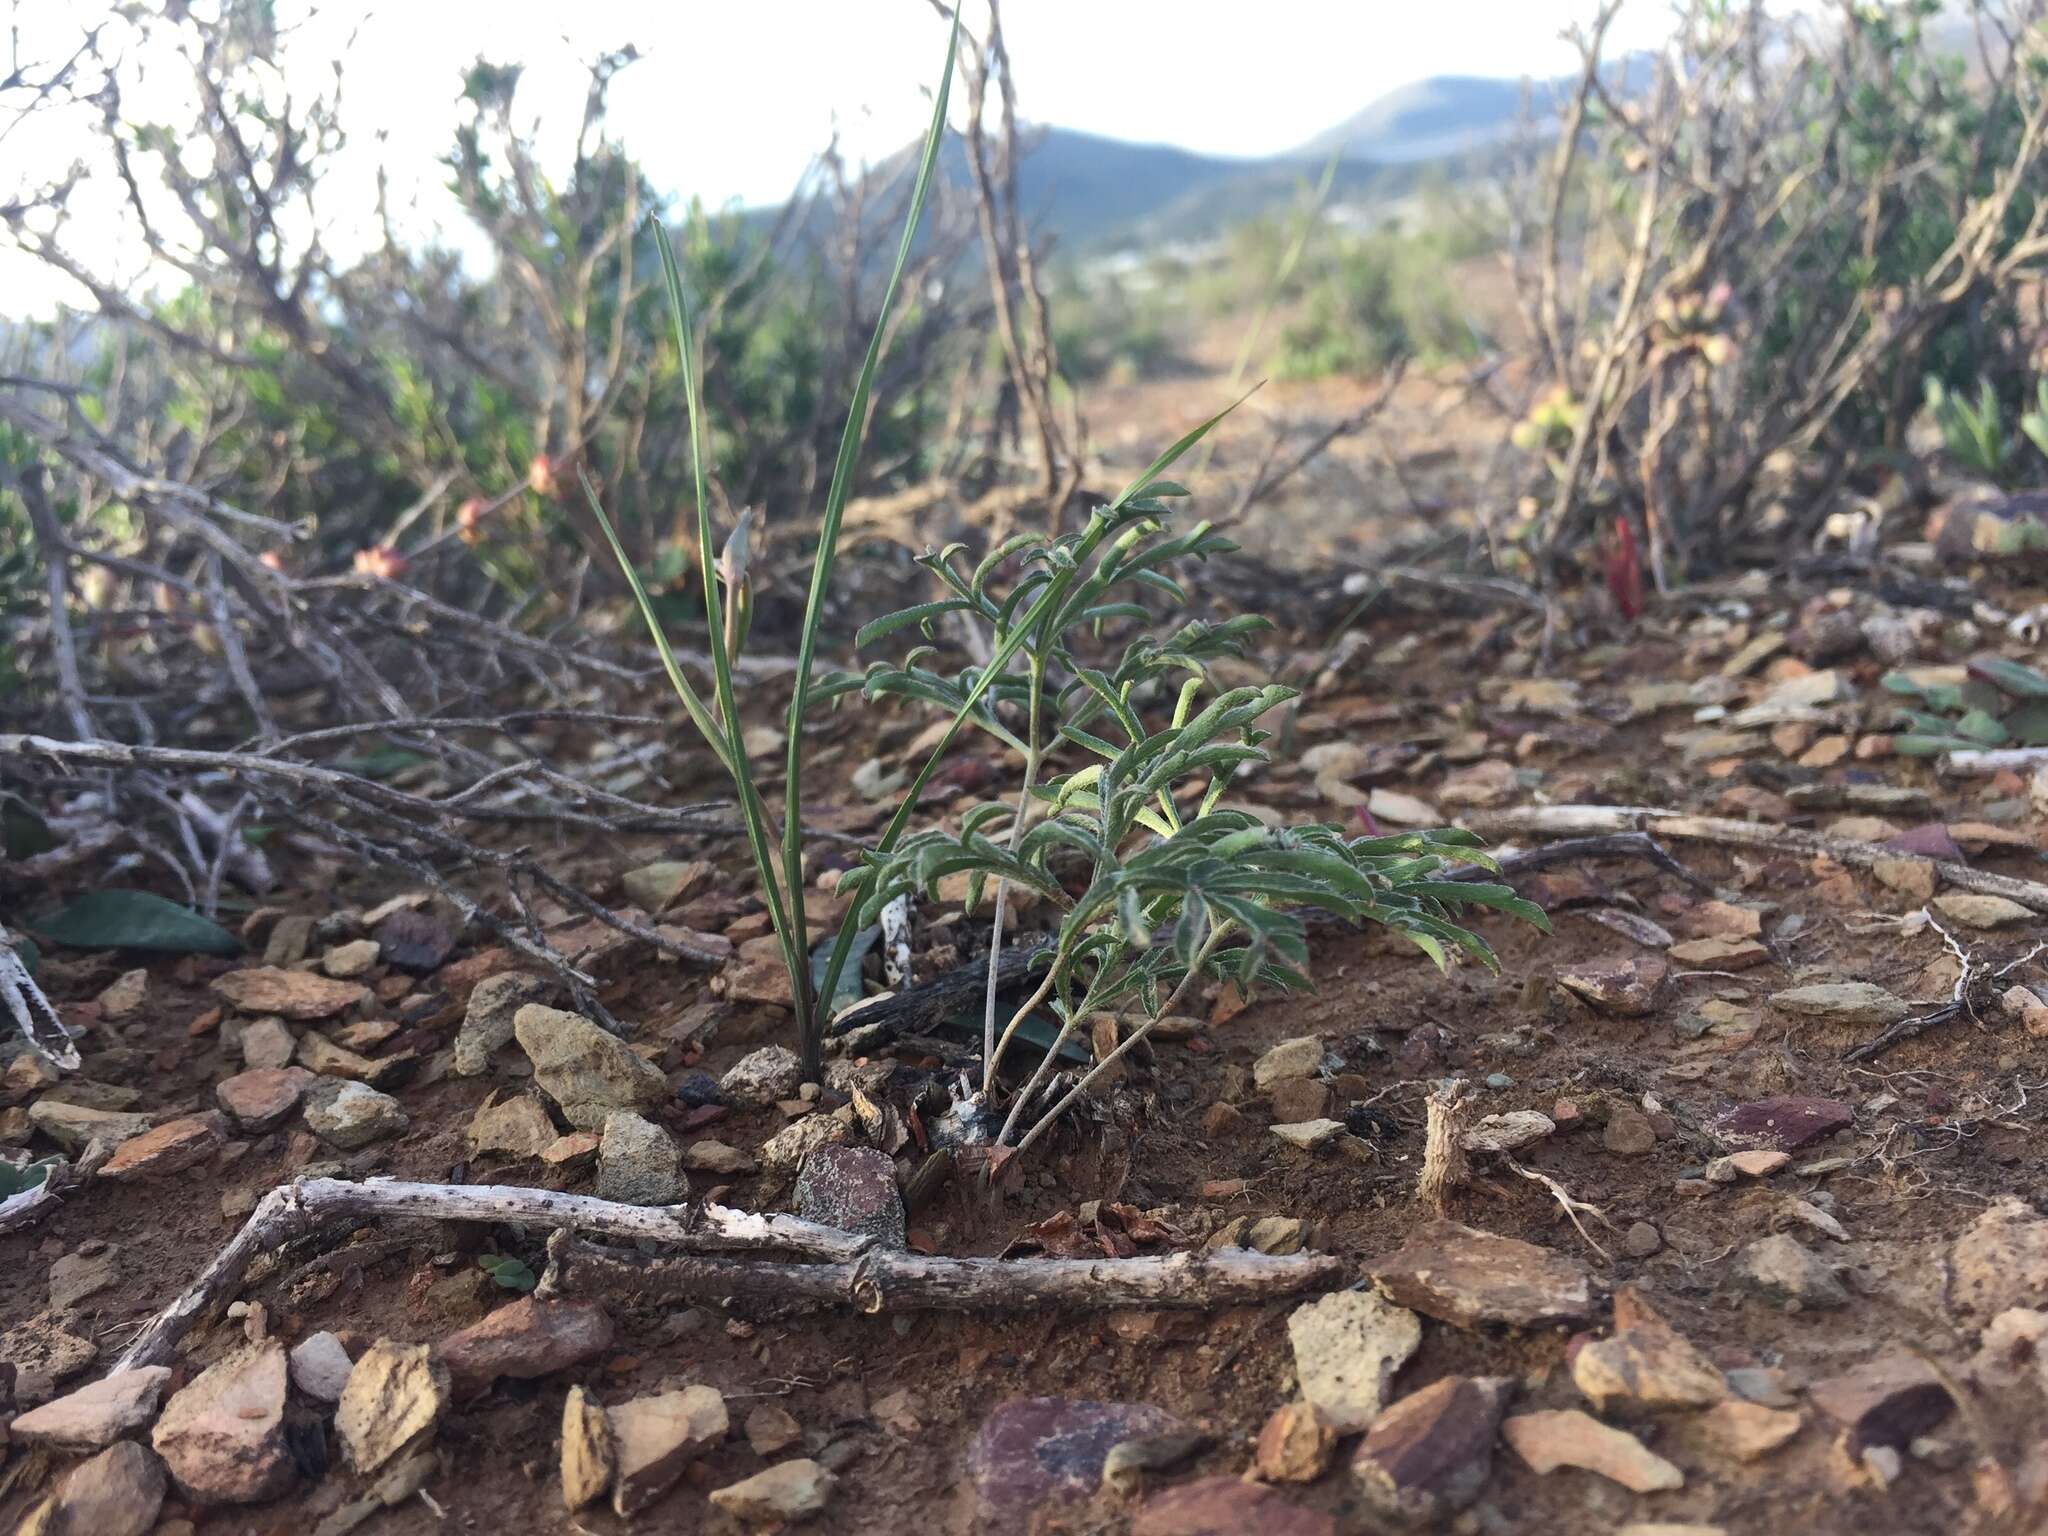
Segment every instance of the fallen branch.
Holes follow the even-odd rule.
[[[521,1186],[464,1186],[385,1180],[358,1183],[331,1179],[301,1179],[274,1189],[260,1201],[244,1226],[198,1278],[146,1326],[113,1368],[114,1372],[167,1362],[185,1331],[235,1293],[256,1255],[299,1239],[331,1220],[348,1217],[405,1217],[581,1230],[628,1241],[648,1241],[703,1251],[781,1251],[827,1261],[847,1262],[865,1253],[873,1240],[790,1216],[753,1214],[715,1205],[647,1207]]]
[[[1944,776],[1963,777],[1989,777],[2006,770],[2024,774],[2048,764],[2048,746],[1993,750],[1959,750],[1944,755],[1938,761],[1938,772]]]
[[[1809,857],[1829,857],[1847,866],[1866,870],[1879,861],[1908,857],[1879,845],[1769,824],[1690,815],[1652,808],[1566,805],[1524,808],[1479,814],[1469,818],[1473,829],[1490,835],[1579,836],[1642,831],[1663,839],[1750,848]],[[1941,879],[1957,889],[2005,897],[2037,913],[2048,914],[2048,885],[1977,870],[1959,862],[1932,860]]]
[[[1236,1248],[1121,1259],[1010,1259],[933,1257],[873,1248],[851,1262],[811,1264],[694,1256],[647,1256],[578,1242],[563,1234],[550,1241],[550,1259],[539,1294],[601,1295],[632,1304],[758,1303],[783,1311],[845,1306],[870,1314],[919,1310],[961,1311],[1049,1306],[1093,1309],[1133,1307],[1203,1309],[1262,1301],[1341,1283],[1344,1265],[1335,1256],[1309,1253],[1275,1256]]]

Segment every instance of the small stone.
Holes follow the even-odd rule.
[[[1322,1412],[1312,1403],[1298,1402],[1283,1405],[1270,1416],[1257,1438],[1253,1462],[1259,1477],[1272,1482],[1311,1482],[1324,1475],[1335,1452],[1339,1435]]]
[[[1647,1117],[1635,1106],[1623,1104],[1614,1108],[1603,1132],[1603,1145],[1608,1151],[1625,1156],[1642,1156],[1654,1150],[1657,1142],[1655,1131]]]
[[[633,904],[649,914],[658,914],[691,898],[716,878],[716,868],[705,860],[687,861],[658,861],[627,872],[620,880],[625,894]]]
[[[291,1064],[296,1053],[296,1038],[281,1018],[269,1017],[256,1020],[242,1028],[239,1045],[244,1064],[248,1069],[280,1068]]]
[[[101,1244],[88,1243],[89,1253],[85,1249],[62,1256],[51,1265],[49,1273],[49,1299],[52,1309],[67,1310],[112,1284],[120,1277],[119,1253]]]
[[[814,1460],[798,1459],[778,1464],[741,1481],[712,1491],[709,1496],[710,1503],[727,1514],[758,1524],[794,1524],[822,1514],[838,1481],[835,1474]]]
[[[473,1115],[466,1134],[471,1156],[497,1155],[517,1159],[538,1157],[559,1138],[544,1107],[532,1095],[520,1094],[494,1103],[486,1103]]]
[[[727,997],[732,1001],[788,1008],[793,1006],[790,978],[779,940],[768,934],[746,939],[738,944],[734,957],[726,964],[720,976]]]
[[[29,1106],[27,1113],[30,1125],[74,1156],[83,1152],[91,1140],[100,1139],[116,1146],[148,1130],[151,1118],[146,1114],[110,1112],[43,1098]]]
[[[532,1062],[536,1081],[557,1103],[574,1129],[603,1131],[606,1118],[615,1110],[654,1110],[668,1098],[666,1082],[661,1073],[626,1044],[578,1014],[528,1003],[515,1013],[515,1037]]]
[[[2048,1222],[2024,1201],[2008,1195],[1981,1213],[1949,1249],[1945,1293],[1946,1304],[1959,1320],[1981,1326],[2011,1309],[2040,1307],[2048,1303]]]
[[[594,1166],[601,1138],[596,1132],[574,1132],[554,1139],[539,1155],[544,1166],[568,1173],[582,1173]]]
[[[1708,1407],[1727,1399],[1728,1389],[1722,1374],[1684,1338],[1660,1323],[1653,1326],[1623,1328],[1607,1339],[1585,1343],[1572,1358],[1572,1380],[1599,1413],[1608,1414]]]
[[[804,1160],[794,1193],[798,1214],[808,1220],[877,1239],[885,1247],[899,1249],[907,1246],[907,1223],[891,1157],[875,1148],[844,1145],[822,1145],[812,1150]]]
[[[1322,1041],[1316,1037],[1299,1037],[1282,1042],[1263,1053],[1253,1065],[1253,1082],[1260,1091],[1268,1091],[1281,1081],[1312,1077],[1320,1066],[1325,1052]]]
[[[237,1347],[169,1399],[155,1425],[151,1442],[180,1489],[190,1497],[209,1503],[257,1503],[282,1495],[295,1479],[295,1466],[283,1432],[289,1368],[282,1344],[274,1340]]]
[[[1330,1515],[1300,1507],[1269,1487],[1229,1477],[1212,1477],[1165,1489],[1143,1504],[1130,1526],[1131,1536],[1240,1536],[1255,1531],[1262,1536],[1335,1536],[1336,1527]]]
[[[1337,1434],[1350,1434],[1366,1429],[1390,1400],[1393,1376],[1420,1346],[1421,1326],[1415,1313],[1370,1292],[1348,1290],[1331,1293],[1295,1309],[1289,1317],[1288,1332],[1302,1397],[1323,1415]]]
[[[146,969],[137,968],[126,972],[101,992],[96,999],[101,1019],[111,1022],[122,1022],[137,1015],[147,1002],[149,977]]]
[[[540,1003],[551,993],[550,983],[542,977],[524,972],[504,972],[481,979],[470,993],[463,1020],[454,1043],[454,1071],[463,1076],[479,1076],[489,1068],[492,1055],[514,1039],[516,1013],[527,1005]]]
[[[1278,1123],[1300,1123],[1328,1118],[1334,1106],[1334,1095],[1327,1084],[1312,1078],[1289,1078],[1276,1083],[1270,1091],[1269,1100],[1274,1121]]]
[[[425,1447],[449,1408],[453,1397],[450,1373],[429,1347],[380,1340],[364,1353],[351,1370],[333,1423],[349,1465],[361,1474],[373,1474],[397,1456]]]
[[[1846,1305],[1850,1297],[1832,1267],[1788,1235],[1780,1233],[1754,1241],[1737,1254],[1731,1274],[1738,1284],[1776,1305],[1806,1309],[1825,1309]]]
[[[572,1513],[603,1497],[612,1484],[616,1469],[616,1452],[608,1415],[595,1397],[582,1386],[571,1387],[564,1403],[561,1440],[561,1473],[565,1505]]]
[[[1774,993],[1769,998],[1770,1005],[1781,1012],[1827,1024],[1862,1029],[1883,1028],[1911,1016],[1911,1007],[1884,989],[1870,982],[1840,982],[1808,985]]]
[[[374,937],[380,946],[383,960],[401,970],[422,974],[436,970],[445,963],[454,948],[455,937],[448,925],[426,912],[402,909],[392,913],[375,926]]]
[[[1952,892],[1934,898],[1932,905],[1943,916],[1964,927],[1980,930],[1993,930],[2025,922],[2041,921],[2040,916],[2029,909],[2005,897],[1969,892]]]
[[[289,1374],[292,1385],[303,1394],[321,1403],[334,1404],[340,1401],[354,1364],[340,1339],[332,1332],[320,1331],[308,1336],[292,1349],[289,1356]]]
[[[317,924],[316,919],[309,914],[288,914],[278,918],[267,937],[263,957],[266,964],[273,966],[294,966],[307,955]]]
[[[1104,1460],[1102,1482],[1104,1489],[1127,1498],[1134,1497],[1145,1489],[1148,1474],[1166,1471],[1184,1463],[1214,1443],[1214,1437],[1202,1432],[1188,1432],[1128,1440],[1115,1445]]]
[[[370,1020],[348,1025],[335,1030],[332,1037],[338,1044],[351,1052],[364,1053],[376,1051],[400,1032],[401,1026],[393,1020]]]
[[[369,989],[358,983],[337,980],[307,972],[265,966],[230,971],[212,981],[211,989],[243,1013],[278,1016],[294,1021],[312,1021],[333,1017],[369,999]]]
[[[317,1080],[313,1074],[300,1067],[254,1068],[217,1083],[214,1100],[240,1131],[260,1133],[279,1127],[296,1110],[306,1089]]]
[[[15,1417],[8,1431],[9,1443],[74,1453],[100,1450],[128,1434],[147,1428],[156,1416],[160,1396],[172,1373],[168,1367],[151,1366],[115,1373]]]
[[[180,1174],[211,1157],[225,1142],[225,1129],[220,1115],[209,1114],[176,1119],[123,1141],[100,1170],[98,1178],[115,1181],[152,1179]]]
[[[1353,1456],[1352,1467],[1368,1500],[1383,1512],[1405,1523],[1434,1525],[1475,1501],[1489,1476],[1498,1423],[1515,1386],[1510,1378],[1449,1376],[1394,1403],[1376,1419]]]
[[[1291,1145],[1304,1150],[1312,1150],[1330,1142],[1347,1131],[1343,1122],[1331,1119],[1321,1119],[1294,1124],[1277,1124],[1270,1127],[1272,1134]]]
[[[1769,949],[1758,940],[1709,937],[1681,942],[1665,950],[1667,958],[1687,968],[1736,972],[1747,970],[1771,958]]]
[[[1744,1462],[1755,1461],[1786,1444],[1800,1431],[1804,1421],[1801,1414],[1732,1398],[1716,1404],[1692,1422],[1695,1432],[1717,1451]]]
[[[72,1331],[69,1319],[63,1314],[48,1310],[0,1332],[0,1378],[7,1376],[4,1367],[13,1367],[13,1399],[18,1406],[30,1407],[50,1400],[59,1385],[82,1372],[98,1357],[98,1347],[91,1338]]]
[[[616,1109],[605,1120],[598,1152],[597,1194],[600,1198],[632,1204],[658,1206],[676,1204],[688,1196],[688,1182],[682,1170],[681,1154],[667,1131],[638,1115]]]
[[[1550,1117],[1532,1109],[1485,1116],[1465,1132],[1461,1140],[1465,1151],[1476,1153],[1502,1153],[1516,1151],[1555,1134],[1556,1124]]]
[[[1848,1451],[1853,1458],[1872,1447],[1902,1448],[1943,1421],[1955,1406],[1940,1378],[1924,1360],[1897,1349],[1842,1374],[1810,1384],[1807,1396],[1814,1407],[1848,1431]]]
[[[438,1352],[458,1396],[468,1396],[483,1391],[501,1378],[524,1380],[548,1376],[596,1357],[610,1347],[613,1337],[612,1321],[601,1303],[582,1299],[539,1299],[529,1294],[501,1307],[480,1321],[444,1340]]]
[[[1652,1223],[1638,1220],[1630,1225],[1623,1237],[1623,1249],[1633,1257],[1644,1258],[1656,1254],[1663,1245],[1662,1235]]]
[[[1014,1399],[996,1405],[981,1425],[969,1449],[967,1467],[975,1492],[975,1528],[990,1532],[1019,1532],[1040,1509],[1085,1501],[1096,1494],[1110,1450],[1125,1441],[1183,1432],[1188,1428],[1163,1409],[1148,1404],[1080,1401],[1042,1397]]]
[[[1713,1122],[1712,1129],[1725,1146],[1766,1146],[1790,1153],[1854,1124],[1854,1112],[1848,1105],[1839,1101],[1805,1096],[1786,1096],[1759,1100],[1727,1110]]]
[[[1439,1219],[1412,1228],[1403,1247],[1367,1266],[1377,1290],[1397,1304],[1464,1328],[1489,1323],[1528,1328],[1582,1320],[1592,1314],[1590,1276],[1577,1262],[1544,1248]]]
[[[801,1424],[786,1410],[774,1404],[761,1404],[750,1412],[744,1426],[744,1432],[751,1448],[761,1457],[769,1458],[797,1443],[802,1437]]]
[[[1605,1425],[1580,1410],[1549,1410],[1508,1417],[1501,1427],[1504,1437],[1532,1472],[1545,1476],[1563,1466],[1589,1470],[1639,1494],[1678,1489],[1685,1483],[1681,1469],[1646,1449],[1633,1435]]]
[[[815,1150],[826,1145],[844,1143],[853,1136],[851,1125],[836,1114],[812,1114],[794,1122],[762,1144],[758,1152],[762,1165],[769,1173],[792,1174],[799,1170]]]
[[[1926,903],[1934,897],[1938,884],[1938,873],[1934,862],[1929,859],[1902,856],[1876,859],[1871,866],[1871,872],[1880,884],[1917,902]]]
[[[1776,1149],[1754,1148],[1715,1159],[1707,1165],[1704,1175],[1709,1182],[1732,1183],[1739,1178],[1763,1179],[1790,1164],[1790,1154]]]
[[[785,1046],[767,1046],[750,1053],[733,1066],[721,1079],[720,1088],[726,1103],[742,1107],[761,1107],[795,1097],[802,1078],[801,1064],[795,1053]]]
[[[1654,1011],[1669,969],[1662,959],[1640,956],[1618,961],[1569,967],[1559,972],[1557,982],[1599,1010],[1625,1017],[1641,1016]]]
[[[613,1510],[622,1518],[638,1513],[668,1489],[697,1457],[723,1439],[730,1425],[723,1395],[708,1386],[695,1385],[683,1389],[632,1400],[611,1409],[608,1415],[614,1439],[617,1470],[613,1491]]]
[[[349,980],[360,978],[378,964],[382,949],[377,941],[370,939],[359,939],[328,948],[321,962],[322,968],[328,976],[338,979]]]
[[[683,1152],[683,1164],[686,1170],[728,1177],[744,1176],[758,1171],[759,1165],[753,1157],[725,1143],[710,1138],[691,1143]]]
[[[325,1080],[310,1086],[302,1099],[305,1124],[314,1133],[341,1150],[355,1150],[377,1140],[404,1132],[410,1123],[397,1099],[356,1081]]]
[[[370,1083],[384,1070],[380,1064],[317,1031],[308,1030],[297,1042],[295,1059],[302,1068],[320,1077]]]
[[[35,1536],[143,1536],[155,1526],[166,1494],[167,1480],[163,1462],[156,1454],[135,1441],[120,1441],[72,1469],[64,1478]]]

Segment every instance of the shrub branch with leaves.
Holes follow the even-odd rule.
[[[1062,1021],[1058,1040],[1017,1098],[998,1141],[1006,1144],[1073,1031],[1095,1012],[1138,1004],[1143,1022],[1024,1135],[1021,1151],[1204,975],[1291,989],[1306,984],[1305,909],[1389,925],[1445,965],[1454,947],[1491,964],[1488,945],[1452,917],[1462,906],[1493,906],[1543,925],[1543,914],[1504,886],[1440,879],[1454,856],[1485,864],[1473,836],[1452,830],[1350,840],[1331,827],[1275,829],[1221,802],[1238,770],[1267,758],[1259,721],[1295,695],[1278,685],[1210,691],[1209,664],[1239,654],[1263,619],[1184,624],[1163,641],[1148,638],[1153,616],[1139,596],[1185,597],[1167,567],[1234,549],[1206,524],[1171,534],[1168,503],[1189,493],[1163,477],[1228,411],[1189,431],[1073,534],[1017,533],[970,567],[959,544],[922,558],[947,595],[882,618],[856,636],[856,647],[954,615],[986,630],[988,662],[946,675],[922,646],[897,664],[812,678],[819,627],[889,309],[911,249],[944,128],[957,22],[876,337],[855,384],[819,534],[787,722],[788,759],[779,845],[742,742],[731,668],[742,632],[723,623],[724,604],[742,600],[742,554],[715,561],[702,455],[705,440],[687,294],[665,237],[657,232],[683,370],[714,696],[704,700],[676,662],[655,610],[587,482],[584,489],[614,548],[690,721],[734,783],[758,879],[791,984],[804,1072],[820,1076],[825,1015],[861,933],[891,900],[965,872],[972,911],[993,881],[997,892],[985,1031],[983,1096],[992,1092],[1003,1054],[1032,1009],[1049,1004]],[[950,719],[873,848],[839,886],[853,897],[818,975],[807,953],[800,809],[805,718],[812,710],[855,693],[920,700],[948,712]],[[956,828],[906,832],[925,789],[963,730],[973,725],[1023,756],[1017,799],[977,806]],[[995,984],[1008,886],[1034,889],[1061,913],[1032,997],[997,1035]],[[1080,642],[1127,621],[1142,627],[1112,668],[1089,666]],[[1079,749],[1097,760],[1040,782],[1054,749]],[[1145,720],[1172,694],[1165,724]],[[1078,866],[1077,892],[1063,875]]]

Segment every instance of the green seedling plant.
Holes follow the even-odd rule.
[[[1945,388],[1941,381],[1930,376],[1924,383],[1925,398],[1950,456],[1963,466],[1995,483],[2006,484],[2012,470],[2013,444],[2006,431],[1999,399],[1988,380],[1980,381],[1977,400]]]
[[[1235,774],[1266,757],[1261,720],[1294,696],[1282,687],[1216,689],[1209,665],[1240,654],[1262,619],[1184,624],[1164,640],[1132,639],[1112,666],[1090,667],[1079,644],[1114,626],[1152,623],[1138,595],[1185,596],[1166,568],[1235,548],[1205,524],[1172,534],[1169,504],[1188,495],[1165,471],[1206,437],[1226,411],[1190,430],[1072,535],[1021,533],[970,566],[960,545],[923,557],[944,595],[873,622],[855,638],[859,647],[954,614],[986,632],[988,662],[948,675],[920,648],[897,664],[813,677],[821,621],[883,337],[936,164],[957,42],[956,22],[875,335],[856,381],[820,524],[786,725],[787,754],[779,838],[745,749],[732,680],[733,659],[745,638],[745,522],[716,559],[703,459],[706,444],[689,301],[664,230],[655,226],[682,370],[693,469],[710,698],[688,678],[589,481],[584,492],[609,538],[687,717],[733,785],[761,892],[789,979],[804,1073],[819,1080],[827,1010],[864,935],[891,899],[964,871],[974,911],[992,882],[997,893],[984,1026],[983,1098],[992,1093],[1005,1050],[1032,1009],[1051,1006],[1061,1035],[1013,1106],[999,1140],[1006,1144],[1066,1040],[1094,1012],[1140,1004],[1143,1020],[1116,1049],[1128,1052],[1202,975],[1286,988],[1306,984],[1305,908],[1387,924],[1445,965],[1453,948],[1491,964],[1491,950],[1452,916],[1466,906],[1493,906],[1542,925],[1542,913],[1504,886],[1441,878],[1454,860],[1488,864],[1472,835],[1449,831],[1351,839],[1328,827],[1273,829],[1222,802]],[[821,966],[807,954],[801,810],[805,719],[851,693],[918,700],[945,710],[950,719],[863,862],[841,878],[851,901]],[[915,807],[954,744],[969,726],[995,737],[1022,759],[1017,797],[976,808],[954,829],[909,830]],[[1034,964],[1035,994],[998,1033],[995,985],[1007,889],[1031,887],[1059,909],[1059,930]],[[1016,1146],[1026,1148],[1115,1058],[1096,1065]],[[1094,760],[1047,776],[1053,755],[1079,753]]]
[[[1168,568],[1235,550],[1205,522],[1172,534],[1169,504],[1189,493],[1160,474],[1191,442],[1183,440],[1078,532],[1058,538],[1020,533],[971,566],[959,544],[921,558],[949,595],[873,622],[857,638],[858,646],[953,614],[983,629],[992,662],[948,676],[932,669],[930,648],[829,681],[823,691],[919,699],[967,720],[1023,758],[1019,798],[974,806],[953,829],[929,828],[870,854],[839,888],[857,893],[853,921],[870,923],[888,901],[911,891],[936,900],[942,880],[965,873],[970,912],[994,886],[995,912],[985,1010],[982,1095],[993,1096],[1002,1059],[1027,1017],[1048,1006],[1059,1021],[1059,1034],[1013,1102],[995,1142],[1022,1152],[1206,977],[1289,991],[1307,985],[1306,910],[1393,928],[1444,967],[1456,949],[1492,965],[1492,950],[1453,915],[1468,906],[1499,908],[1546,927],[1542,912],[1503,885],[1442,878],[1454,861],[1492,867],[1473,834],[1447,830],[1352,839],[1330,826],[1274,828],[1224,800],[1235,778],[1268,758],[1263,722],[1298,696],[1282,685],[1216,687],[1211,664],[1237,657],[1266,622],[1255,615],[1186,623],[1161,640],[1140,595],[1186,596]],[[995,987],[1006,890],[1029,887],[1060,914],[1035,987],[998,1032]],[[1100,1012],[1136,1013],[1135,1027],[1013,1143],[1068,1038]],[[1113,665],[1089,666],[1082,645],[1115,624],[1138,628]],[[1087,760],[1060,774],[1043,775],[1052,752]],[[994,578],[1015,570],[1000,592]]]
[[[1906,672],[1891,672],[1880,681],[1885,691],[1911,703],[1901,706],[1898,721],[1905,729],[1893,737],[1893,750],[1900,755],[1928,757],[1955,751],[2048,746],[2048,675],[2000,656],[1981,656],[1969,662],[1963,683],[1931,680]]]

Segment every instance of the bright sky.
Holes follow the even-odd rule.
[[[611,128],[663,191],[752,204],[780,201],[835,130],[853,161],[880,159],[920,133],[944,50],[944,24],[923,0],[411,0],[275,1],[280,20],[290,25],[286,77],[309,94],[340,64],[349,144],[325,202],[326,244],[344,254],[352,227],[366,237],[376,165],[386,165],[408,231],[444,228],[451,213],[435,160],[453,140],[462,70],[479,56],[526,66],[517,101],[555,163],[565,162],[583,100],[589,56],[631,42],[645,56],[614,83]],[[1286,150],[1355,112],[1381,93],[1435,73],[1546,77],[1572,68],[1576,57],[1560,32],[1591,14],[1594,0],[1157,0],[1010,0],[1004,14],[1023,116],[1028,120],[1221,154],[1257,155]],[[29,58],[68,52],[82,29],[108,17],[106,0],[1,0]],[[76,129],[19,130],[0,148],[0,202],[22,181],[45,180],[81,152]],[[14,256],[0,254],[0,314],[44,308],[62,289]],[[1612,42],[1623,48],[1655,45],[1670,23],[1660,0],[1636,0],[1624,9]],[[131,97],[132,111],[147,112],[149,87],[172,85],[175,72],[158,70]],[[110,212],[81,219],[81,234],[113,230]]]

